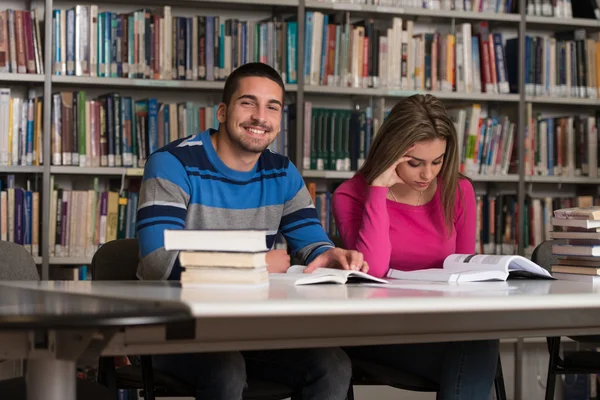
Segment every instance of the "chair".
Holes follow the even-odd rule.
[[[549,360],[545,399],[550,400],[554,399],[556,379],[556,375],[581,374],[592,374],[600,372],[600,353],[593,351],[574,351],[564,352],[562,359],[560,355],[560,346],[561,336],[557,337],[547,337],[547,343],[549,354]],[[565,240],[549,240],[541,243],[535,248],[531,258],[533,262],[550,271],[552,265],[557,263],[557,257],[552,254],[552,244],[566,244]],[[576,342],[584,344],[596,344],[600,343],[600,335],[592,335],[588,336],[569,336],[568,338]]]
[[[0,260],[4,261],[0,263],[0,280],[40,280],[36,265],[30,253],[21,245],[10,242],[0,241]],[[107,400],[112,399],[111,394],[105,387],[89,380],[80,379],[76,379],[76,390],[77,398],[95,400]],[[2,393],[2,398],[17,400],[26,400],[26,387],[25,376],[0,381],[0,393]]]
[[[138,362],[116,369],[114,359],[109,357],[101,358],[99,368],[99,381],[103,383],[115,394],[117,389],[143,389],[143,394],[147,400],[156,397],[194,397],[194,388],[187,384],[169,375],[153,369],[150,356],[140,356]],[[109,242],[101,246],[94,255],[91,264],[92,280],[135,280],[139,257],[139,249],[137,239],[122,239]],[[244,400],[281,400],[295,396],[293,389],[285,385],[257,380],[249,378],[244,395]]]

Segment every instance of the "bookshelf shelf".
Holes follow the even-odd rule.
[[[519,176],[515,174],[509,175],[477,175],[469,176],[470,179],[475,182],[502,182],[506,183],[513,182],[519,182]]]
[[[547,97],[527,96],[526,101],[531,103],[544,104],[568,105],[575,106],[581,106],[600,107],[600,99],[583,98],[571,97]]]
[[[137,176],[135,177],[139,177],[143,176],[143,168],[127,168],[126,171],[126,175],[132,177]]]
[[[74,266],[81,265],[87,265],[91,264],[91,258],[85,257],[50,257],[49,262],[50,265],[70,265]],[[35,264],[42,264],[42,257],[34,256],[33,258]]]
[[[0,82],[12,82],[35,83],[43,83],[45,79],[45,75],[39,74],[33,74],[11,73],[0,73]]]
[[[441,12],[438,10],[432,10],[417,8],[410,8],[387,6],[368,5],[344,3],[334,3],[315,1],[305,1],[306,8],[311,9],[347,11],[371,14],[380,14],[430,18],[448,20],[452,19],[463,20],[478,20],[495,21],[514,24],[520,22],[520,16],[516,14],[486,13],[459,11],[447,11]]]
[[[600,184],[600,178],[593,178],[585,176],[581,176],[577,177],[573,176],[525,176],[524,179],[526,183],[542,183],[565,184],[586,184],[595,185]]]
[[[68,166],[52,166],[50,170],[51,174],[95,175],[122,176],[122,175],[129,176],[140,176],[144,173],[142,168],[105,167],[90,167]]]
[[[414,91],[395,90],[383,88],[363,88],[347,87],[307,85],[303,88],[305,93],[324,95],[343,95],[366,96],[391,97],[407,97],[419,93],[428,93],[444,100],[477,101],[504,102],[519,102],[519,95],[515,94],[498,94],[476,93],[451,92],[433,91]]]
[[[569,27],[582,27],[595,28],[596,30],[600,30],[600,20],[577,18],[559,18],[539,16],[526,16],[526,24],[533,26],[555,27],[558,30],[562,30]]]
[[[468,101],[509,102],[519,102],[519,94],[499,94],[477,93],[450,92],[432,91],[412,91],[390,90],[386,90],[383,95],[389,97],[407,97],[419,93],[428,93],[441,99],[446,100]]]
[[[92,262],[90,257],[50,257],[49,262],[49,264],[58,265],[88,265]]]
[[[256,7],[278,7],[282,8],[289,7],[298,7],[299,3],[297,0],[244,0],[174,0],[166,2],[165,1],[147,0],[133,0],[128,2],[128,4],[142,5],[153,4],[161,4],[159,5],[170,4],[172,7],[203,8],[211,7],[210,8],[220,7],[220,5],[229,5],[240,6],[241,8]],[[92,4],[105,5],[112,5],[116,3],[115,0],[99,0],[91,2]]]
[[[124,78],[85,77],[79,76],[64,76],[52,75],[52,83],[65,85],[90,86],[99,86],[122,87],[132,88],[171,89],[200,90],[222,90],[224,86],[224,81],[211,81],[171,80],[134,79]],[[288,84],[285,91],[292,92],[297,91],[297,85]]]
[[[379,88],[366,88],[344,87],[331,86],[309,85],[305,85],[303,89],[305,93],[308,93],[324,95],[344,95],[367,96],[380,96],[383,94],[383,90]]]
[[[20,174],[27,173],[43,173],[45,167],[41,166],[0,166],[0,173]]]
[[[300,3],[296,0],[282,0],[284,1],[276,0],[219,0],[178,0],[174,2],[168,4],[178,5],[172,3],[178,3],[184,4],[188,6],[208,5],[217,6],[223,4],[243,6],[255,6],[278,7],[297,7]],[[146,0],[144,3],[148,3]]]
[[[304,170],[302,175],[306,178],[329,179],[335,179],[344,180],[349,179],[353,177],[355,173],[354,171],[331,171],[309,170]]]
[[[303,170],[303,177],[307,178],[320,179],[343,180],[349,179],[353,177],[355,173],[354,171],[331,171],[309,170]],[[481,175],[469,176],[470,179],[476,182],[519,182],[519,176],[515,174],[516,175]]]

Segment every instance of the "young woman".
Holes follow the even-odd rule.
[[[432,95],[414,95],[400,102],[393,108],[376,135],[365,163],[355,176],[338,187],[333,196],[333,214],[345,248],[360,251],[369,266],[369,274],[384,278],[390,269],[409,270],[428,268],[441,268],[444,258],[453,253],[474,253],[476,241],[476,200],[471,182],[459,173],[457,139],[455,128],[442,103]],[[364,358],[417,374],[440,383],[440,399],[488,399],[491,393],[498,357],[498,340],[485,341],[356,347],[346,349],[352,357]]]

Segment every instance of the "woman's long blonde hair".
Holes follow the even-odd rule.
[[[445,108],[440,100],[429,94],[424,95],[416,94],[402,100],[393,107],[376,134],[364,164],[359,170],[369,184],[381,174],[389,168],[416,142],[438,139],[446,140],[446,149],[443,164],[439,174],[442,184],[441,201],[448,235],[452,232],[454,215],[454,203],[460,175],[459,170],[457,135],[454,124],[448,115]]]

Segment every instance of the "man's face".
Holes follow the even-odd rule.
[[[239,88],[233,95],[229,103],[219,115],[220,123],[225,123],[227,133],[231,142],[244,151],[255,153],[261,153],[274,141],[280,130],[283,100],[283,92],[280,86],[270,79],[261,77],[244,77],[239,82]]]

